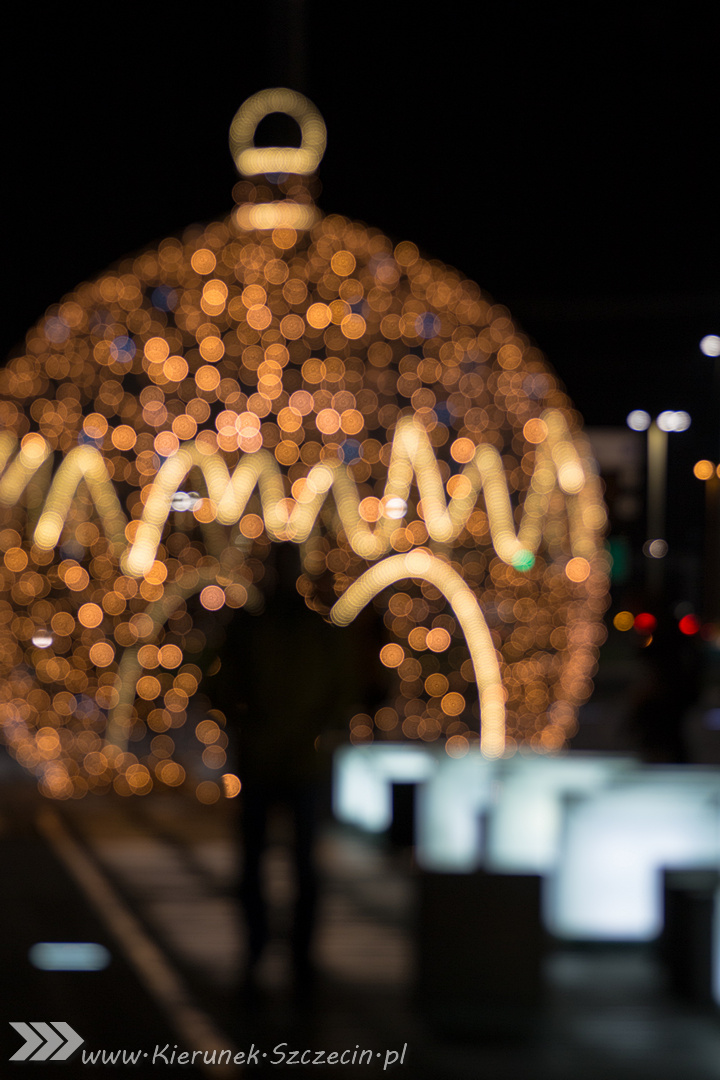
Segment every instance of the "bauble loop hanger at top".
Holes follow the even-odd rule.
[[[316,171],[324,153],[326,145],[326,129],[323,119],[314,105],[300,93],[286,88],[272,88],[258,92],[245,101],[235,115],[231,124],[229,137],[230,149],[238,171],[244,176],[283,174],[311,175]],[[256,128],[263,118],[274,112],[285,113],[297,121],[301,131],[302,139],[300,147],[255,147],[253,141]]]

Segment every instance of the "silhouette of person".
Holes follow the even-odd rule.
[[[269,815],[281,804],[292,819],[295,896],[291,936],[292,965],[297,986],[307,986],[313,977],[311,949],[317,916],[318,880],[314,851],[320,796],[329,774],[329,751],[333,732],[346,731],[350,716],[360,707],[362,662],[357,633],[332,626],[307,606],[295,587],[300,570],[298,548],[293,544],[273,545],[267,564],[276,583],[265,590],[266,611],[260,618],[239,612],[227,629],[225,645],[220,649],[221,671],[205,681],[205,689],[213,704],[224,712],[237,747],[241,784],[241,818],[242,868],[240,897],[249,943],[245,984],[251,988],[269,940],[268,902],[263,875],[263,857],[267,847]]]

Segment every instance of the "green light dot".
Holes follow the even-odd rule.
[[[524,549],[520,549],[512,558],[512,563],[515,568],[521,572],[525,572],[529,570],[534,566],[535,558],[531,551]]]

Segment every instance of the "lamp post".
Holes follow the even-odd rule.
[[[718,409],[720,410],[720,336],[715,334],[704,335],[699,344],[700,351],[707,357],[714,360],[714,398]],[[720,413],[716,415],[715,419],[718,424],[718,445],[720,448]]]
[[[691,419],[687,411],[662,411],[654,420],[645,410],[634,410],[628,416],[626,422],[632,430],[647,431],[647,468],[648,472],[647,495],[647,538],[642,550],[649,560],[647,567],[647,584],[650,595],[661,596],[664,581],[664,565],[662,561],[667,553],[668,545],[664,536],[666,504],[668,433],[681,432],[690,428]]]
[[[703,562],[703,618],[710,623],[720,621],[720,466],[707,459],[697,461],[693,469],[695,477],[705,482],[705,528]]]
[[[704,617],[710,622],[720,621],[720,465],[715,466],[712,462],[705,460],[696,463],[693,471],[696,477],[705,481],[705,531],[703,609]],[[717,412],[713,418],[717,426],[717,440],[718,455],[720,459],[720,334],[707,334],[700,340],[699,347],[703,355],[714,361],[714,398]]]

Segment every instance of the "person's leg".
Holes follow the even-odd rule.
[[[295,866],[296,892],[291,944],[293,964],[296,978],[302,981],[308,981],[312,975],[311,947],[316,923],[318,895],[318,876],[315,862],[314,851],[317,827],[317,803],[316,792],[312,786],[302,786],[292,793],[292,809],[294,832],[293,854]]]
[[[248,940],[248,953],[247,964],[248,974],[252,974],[264,952],[269,937],[267,900],[265,893],[262,870],[263,856],[266,846],[269,794],[263,784],[248,782],[243,784],[242,798],[243,802],[241,816],[242,866],[240,889],[240,898],[245,918]]]

